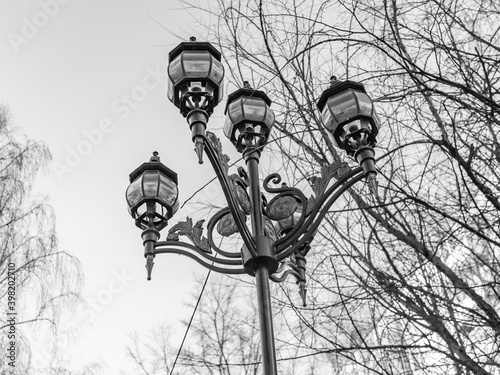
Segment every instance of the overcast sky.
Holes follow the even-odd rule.
[[[193,275],[207,272],[191,260],[174,256],[157,257],[152,281],[147,283],[140,233],[127,213],[124,193],[128,183],[128,174],[151,156],[152,151],[159,151],[162,161],[179,174],[181,200],[189,196],[213,176],[208,164],[198,166],[186,122],[166,97],[165,71],[168,51],[195,34],[201,41],[204,37],[192,29],[191,16],[175,1],[147,0],[142,1],[122,0],[24,0],[2,2],[0,14],[0,46],[2,53],[0,76],[0,100],[10,108],[15,122],[30,138],[45,142],[53,154],[53,163],[47,174],[38,180],[37,191],[48,195],[57,215],[57,229],[61,248],[80,258],[85,276],[84,296],[87,302],[71,319],[82,323],[74,332],[66,349],[76,367],[95,361],[104,361],[109,367],[104,373],[112,375],[125,366],[124,358],[127,333],[132,330],[144,331],[163,321],[176,324],[187,315],[183,305],[197,286]],[[212,116],[211,123],[217,128],[221,127],[224,102]],[[219,194],[217,189],[208,189],[202,199],[211,199]],[[181,38],[173,36],[168,30],[176,32]]]

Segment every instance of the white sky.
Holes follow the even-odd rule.
[[[191,16],[174,1],[146,0],[142,1],[120,0],[38,0],[4,1],[0,5],[0,47],[1,51],[0,100],[10,107],[15,121],[30,138],[43,141],[49,146],[60,172],[52,171],[38,181],[38,190],[48,195],[56,212],[60,248],[80,258],[85,276],[84,296],[88,301],[97,300],[95,307],[88,306],[75,317],[84,323],[77,331],[67,350],[76,367],[94,361],[104,361],[109,366],[103,373],[114,375],[129,362],[124,361],[127,332],[131,330],[145,331],[164,320],[175,325],[192,311],[184,310],[184,304],[197,286],[193,277],[195,273],[204,274],[205,270],[190,259],[164,255],[156,258],[152,282],[147,282],[140,233],[127,213],[124,195],[130,172],[150,157],[152,151],[157,150],[165,164],[178,173],[182,200],[188,197],[212,176],[211,168],[206,164],[198,166],[187,124],[178,111],[165,97],[165,78],[155,78],[151,72],[165,72],[168,51],[192,34],[204,39],[192,31]],[[223,102],[211,119],[212,126],[221,127]],[[126,104],[123,95],[136,97],[134,103]],[[225,151],[235,160],[228,143],[224,138]],[[183,40],[173,36],[158,24],[179,34]],[[89,147],[88,135],[93,134],[95,144]],[[125,274],[129,279],[121,280],[116,274]],[[100,137],[96,133],[101,125]]]

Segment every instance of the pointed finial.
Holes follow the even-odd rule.
[[[160,159],[159,154],[156,150],[155,152],[154,150],[153,155],[150,159],[150,162],[160,162]]]
[[[154,264],[153,258],[154,260],[154,255],[152,254],[148,254],[147,256],[146,265],[147,275],[147,279],[148,281],[151,280],[151,275]]]
[[[194,149],[198,157],[198,160],[199,164],[203,164],[203,159],[204,143],[203,139],[204,138],[196,136],[194,141],[195,149]]]
[[[192,36],[191,35],[190,40],[191,42],[195,42],[196,41],[196,37]]]

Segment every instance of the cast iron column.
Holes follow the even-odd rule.
[[[261,339],[262,359],[264,375],[277,375],[277,370],[271,302],[269,280],[269,271],[268,267],[273,267],[274,261],[274,257],[273,244],[269,237],[265,236],[264,229],[261,202],[260,184],[258,168],[259,162],[260,152],[256,147],[248,146],[243,155],[246,161],[250,184],[250,195],[252,210],[251,217],[253,233],[256,241],[256,246],[257,256],[254,260],[254,268],[256,280]]]

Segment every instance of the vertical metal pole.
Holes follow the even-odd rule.
[[[270,293],[269,280],[269,272],[265,262],[259,263],[257,261],[258,265],[255,270],[258,304],[261,340],[263,371],[264,375],[277,375],[277,367],[275,349],[274,334]],[[258,168],[260,153],[257,149],[253,149],[249,146],[244,155],[246,161],[250,183],[250,196],[252,204],[252,211],[251,216],[253,233],[256,238],[264,236],[263,218],[262,214],[260,186]],[[258,248],[263,245],[262,241],[257,240],[257,256],[267,254],[267,250]]]
[[[267,268],[263,265],[256,269],[257,299],[258,297],[259,316],[261,340],[263,371],[264,375],[277,375],[277,367],[275,349],[271,302],[269,284],[269,274]]]

